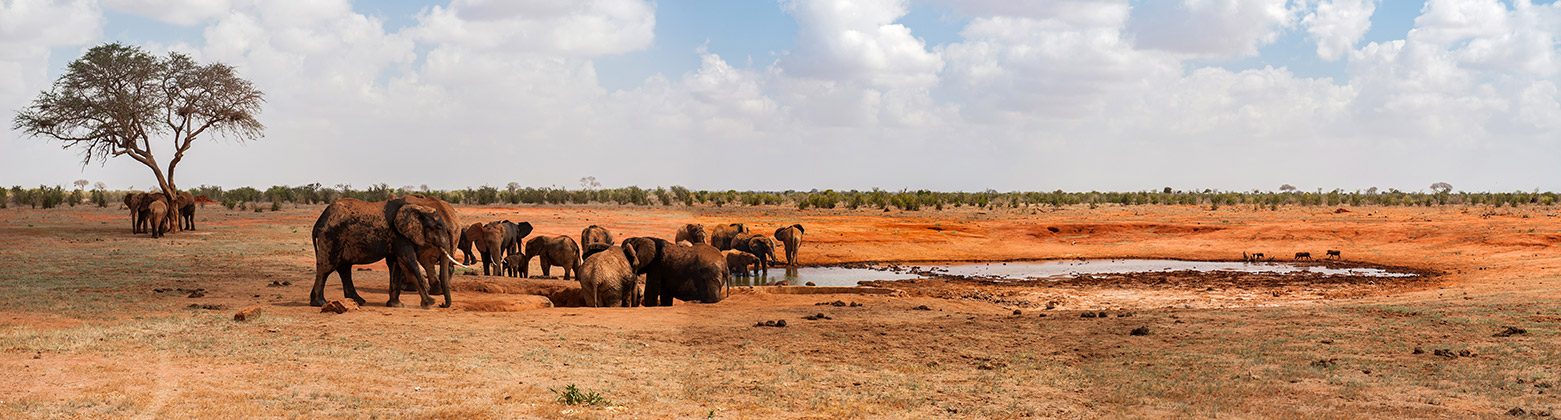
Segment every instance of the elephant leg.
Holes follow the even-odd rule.
[[[658,303],[657,298],[660,292],[660,286],[659,282],[647,280],[642,297],[642,306],[649,307],[659,306]]]
[[[394,254],[387,257],[385,261],[389,276],[389,286],[388,290],[389,298],[386,303],[386,307],[395,307],[397,308],[405,306],[400,302],[400,295],[406,279],[401,270],[403,270],[402,264],[398,263],[399,259],[399,255]]]
[[[335,270],[335,267],[325,264],[317,264],[315,282],[310,293],[310,305],[316,307],[323,306],[326,302],[323,296],[325,283],[330,273]]]
[[[433,283],[437,282],[435,273],[438,273],[439,264],[431,261],[422,265],[427,281],[428,286],[425,290],[427,298],[423,307],[432,306],[435,302],[432,297],[434,294]],[[446,303],[439,306],[444,307],[449,307],[448,300]]]
[[[392,273],[396,273],[396,268],[400,270],[402,286],[409,282],[415,287],[419,294],[420,300],[420,306],[425,308],[434,305],[434,299],[429,295],[426,280],[421,271],[420,265],[416,258],[416,251],[411,247],[398,247],[394,252],[395,268],[392,268]],[[386,304],[391,307],[393,302],[395,307],[401,307],[399,300],[400,290],[401,288],[392,283],[391,302]],[[387,258],[387,263],[392,262]]]
[[[540,262],[540,267],[542,271],[543,278],[546,278],[550,276],[550,269],[552,265],[550,260],[545,255]]]
[[[343,284],[344,293],[345,297],[351,299],[361,306],[366,304],[366,300],[359,295],[352,280],[352,265],[344,263],[337,267],[337,272]]]

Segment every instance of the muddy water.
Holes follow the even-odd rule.
[[[923,263],[918,265],[906,264],[897,272],[884,267],[862,268],[829,267],[773,268],[766,274],[732,277],[734,286],[764,285],[779,281],[792,285],[803,285],[811,281],[817,286],[857,286],[860,281],[885,280],[902,280],[924,278],[930,275],[946,275],[999,280],[1020,280],[1070,278],[1082,275],[1183,271],[1297,274],[1346,275],[1376,277],[1408,277],[1416,274],[1389,271],[1375,268],[1333,268],[1316,265],[1303,265],[1275,262],[1256,263],[1161,260],[1116,259],[1112,260],[1085,260],[943,264]]]
[[[1115,259],[1111,260],[1083,260],[961,264],[939,265],[924,265],[920,269],[938,274],[1004,280],[1017,280],[1071,277],[1080,275],[1186,271],[1212,272],[1217,271],[1253,273],[1344,275],[1376,277],[1407,277],[1415,274],[1394,272],[1375,268],[1333,268],[1315,265],[1303,265],[1275,262],[1263,262],[1257,263],[1166,260]]]

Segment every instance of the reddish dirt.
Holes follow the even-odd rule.
[[[1312,375],[1276,372],[1268,365],[1211,366],[1201,373],[1175,369],[1182,344],[1243,361],[1223,343],[1261,338],[1278,328],[1327,332],[1386,364],[1410,365],[1408,351],[1381,353],[1380,332],[1408,312],[1354,309],[1358,305],[1418,307],[1413,318],[1453,305],[1500,305],[1554,297],[1561,265],[1561,219],[1547,209],[1385,208],[1253,210],[1249,208],[1143,207],[1000,209],[951,208],[945,211],[815,210],[769,207],[458,207],[462,224],[503,219],[532,222],[535,235],[577,235],[587,224],[603,225],[617,237],[670,236],[684,223],[743,223],[763,234],[796,222],[807,228],[799,260],[806,266],[869,262],[992,261],[1092,258],[1144,258],[1237,261],[1245,251],[1286,259],[1296,252],[1341,250],[1346,264],[1401,267],[1427,274],[1407,282],[1369,278],[1177,273],[1109,275],[1050,282],[942,278],[874,284],[900,291],[892,295],[774,293],[765,289],[739,290],[718,305],[680,303],[670,308],[547,308],[503,278],[459,277],[453,309],[387,309],[383,263],[355,276],[368,305],[360,311],[331,316],[305,304],[314,269],[308,234],[321,205],[274,212],[227,211],[208,206],[197,223],[201,229],[156,241],[129,235],[122,212],[77,210],[66,217],[109,239],[109,247],[151,246],[170,255],[164,264],[199,271],[194,278],[143,272],[152,288],[202,287],[208,296],[195,299],[141,291],[120,291],[161,306],[97,319],[77,319],[66,313],[0,312],[0,324],[26,334],[139,325],[140,318],[191,317],[190,303],[215,305],[217,319],[248,305],[262,305],[267,322],[167,331],[177,344],[138,330],[108,334],[115,346],[14,344],[0,355],[0,369],[21,373],[0,378],[0,395],[25,417],[54,413],[67,401],[126,395],[128,411],[158,417],[221,417],[235,407],[262,417],[298,414],[303,407],[271,403],[268,395],[314,395],[336,415],[449,418],[703,417],[709,411],[723,418],[1126,417],[1192,416],[1299,417],[1303,407],[1339,416],[1458,417],[1499,413],[1520,401],[1494,393],[1448,397],[1427,389],[1372,382],[1361,392]],[[10,210],[0,213],[13,253],[101,252],[72,237],[57,237],[22,228],[43,210]],[[1090,375],[1129,368],[1185,389],[1147,396],[1090,391],[1118,379]],[[580,408],[555,404],[548,389],[574,383],[608,393],[621,408]],[[1435,324],[1405,341],[1429,346],[1446,337],[1476,343],[1492,340],[1484,329]],[[1236,404],[1180,386],[1211,372],[1235,386]],[[1547,325],[1561,320],[1548,306],[1516,320]],[[229,342],[204,344],[216,350],[187,350],[178,343],[199,342],[213,334]],[[1151,339],[1129,337],[1127,330],[1153,324]],[[246,346],[279,346],[280,354],[252,355]],[[341,298],[340,282],[332,275],[326,299]],[[1080,314],[1111,310],[1110,319],[1083,320]],[[787,328],[754,327],[757,322],[785,319]],[[416,355],[404,360],[375,359],[386,353]],[[818,305],[838,300],[861,303],[861,307]],[[1334,403],[1342,393],[1355,393],[1355,403]],[[358,367],[344,372],[331,365],[347,361]],[[414,386],[440,390],[432,395],[410,391]],[[1287,357],[1321,357],[1310,349]],[[803,320],[821,312],[830,320]],[[1426,398],[1439,404],[1408,405]]]

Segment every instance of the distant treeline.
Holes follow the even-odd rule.
[[[1162,190],[1131,192],[996,192],[937,192],[924,190],[892,192],[875,189],[868,191],[697,191],[679,186],[649,189],[639,187],[590,189],[487,187],[447,190],[392,188],[383,183],[360,190],[344,184],[332,188],[316,183],[302,186],[273,186],[264,190],[247,187],[228,190],[215,186],[200,186],[189,191],[196,196],[204,196],[231,209],[258,203],[321,204],[348,197],[369,201],[384,201],[394,194],[420,193],[455,203],[470,205],[518,204],[604,204],[650,206],[738,206],[783,205],[801,209],[824,208],[925,210],[967,206],[985,208],[1057,207],[1075,205],[1187,205],[1217,208],[1236,206],[1273,209],[1283,206],[1437,206],[1441,205],[1550,206],[1557,203],[1557,192],[1523,192],[1499,193],[1374,191],[1283,192],[1185,191]],[[125,192],[44,187],[27,189],[17,186],[7,190],[0,189],[0,204],[49,208],[64,204],[87,204],[103,206],[119,202]]]

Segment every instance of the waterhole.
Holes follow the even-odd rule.
[[[944,276],[953,276],[1002,281],[1061,279],[1093,275],[1190,271],[1212,273],[1258,273],[1290,275],[1354,276],[1392,278],[1417,276],[1415,273],[1368,267],[1332,267],[1315,264],[1299,264],[1279,262],[1226,262],[1132,259],[1108,259],[1104,260],[1077,260],[971,263],[870,264],[859,267],[831,267],[773,268],[768,273],[745,277],[734,275],[732,284],[738,286],[763,285],[775,282],[784,282],[790,285],[803,285],[810,282],[817,286],[857,286],[858,282],[880,280],[903,280]]]

